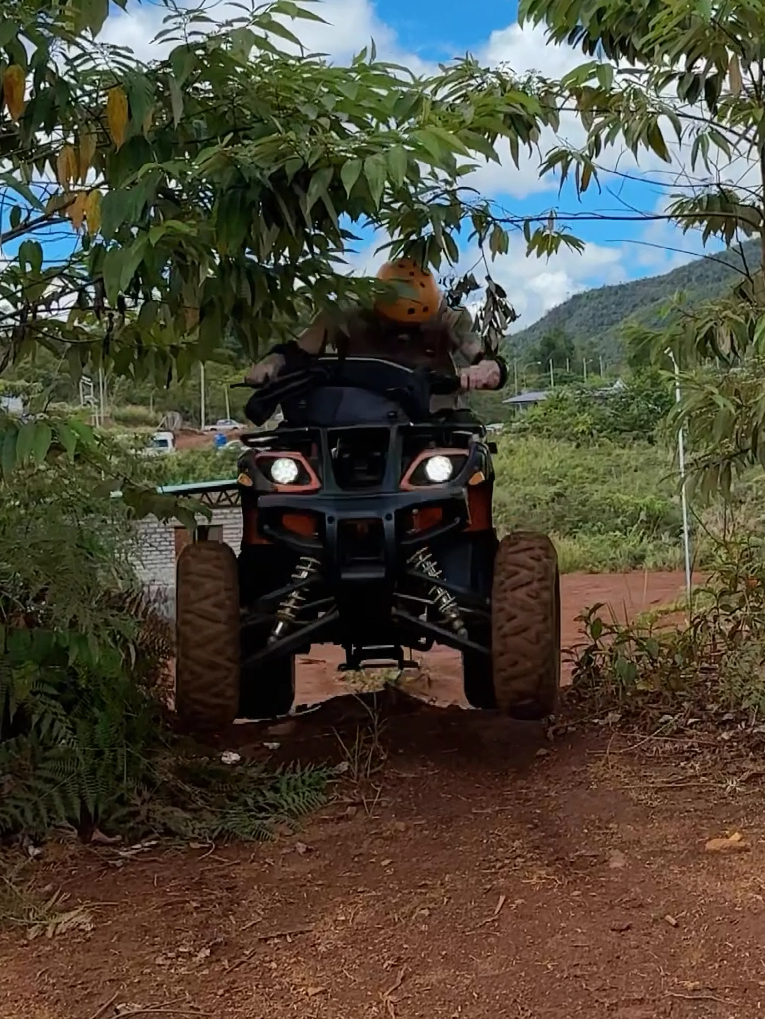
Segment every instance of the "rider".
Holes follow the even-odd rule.
[[[247,382],[258,385],[268,381],[283,369],[292,344],[307,354],[321,356],[329,345],[346,357],[368,357],[388,360],[411,368],[426,367],[436,372],[455,374],[455,358],[465,363],[458,371],[462,390],[486,389],[495,390],[503,387],[507,377],[507,367],[499,356],[485,357],[480,336],[473,331],[471,318],[465,308],[450,308],[431,273],[410,259],[402,257],[384,264],[376,276],[382,281],[403,284],[406,292],[392,299],[378,299],[373,311],[357,310],[340,319],[323,313],[290,344],[278,345],[247,373]],[[454,411],[462,405],[458,395],[449,396],[432,396],[431,413]]]

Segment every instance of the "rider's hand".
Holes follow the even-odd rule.
[[[460,371],[460,380],[462,389],[466,390],[487,389],[492,390],[498,388],[501,380],[501,371],[498,362],[486,360]]]
[[[245,381],[252,385],[262,385],[271,380],[285,365],[285,359],[282,354],[270,354],[251,368],[245,377]]]

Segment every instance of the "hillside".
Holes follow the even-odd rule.
[[[612,357],[619,355],[621,329],[633,317],[649,324],[658,324],[662,307],[678,289],[685,292],[689,303],[720,295],[733,282],[737,274],[736,267],[743,267],[741,254],[729,251],[692,261],[666,274],[580,292],[554,308],[531,326],[515,334],[513,338],[521,349],[526,349],[551,331],[562,329],[577,343],[591,342],[599,353]],[[750,241],[743,246],[744,260],[750,268],[759,261],[758,241]]]

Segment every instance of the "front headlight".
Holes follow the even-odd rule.
[[[427,459],[424,465],[424,471],[425,475],[430,482],[436,484],[440,484],[449,480],[452,476],[454,472],[454,467],[450,458],[442,455],[436,455]]]
[[[298,478],[300,471],[298,463],[293,459],[286,457],[275,458],[270,466],[270,474],[271,478],[276,484],[283,485],[289,485],[294,483]]]

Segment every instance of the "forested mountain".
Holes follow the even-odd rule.
[[[620,333],[626,323],[634,318],[651,325],[659,321],[662,308],[677,290],[685,292],[687,301],[692,304],[704,299],[718,296],[733,282],[745,263],[751,270],[760,261],[759,242],[751,241],[743,245],[743,261],[741,252],[729,251],[694,260],[663,275],[641,279],[618,285],[606,286],[576,294],[550,311],[534,324],[510,337],[519,348],[525,350],[539,343],[546,334],[565,332],[577,347],[590,346],[610,359],[617,359],[620,353]]]

